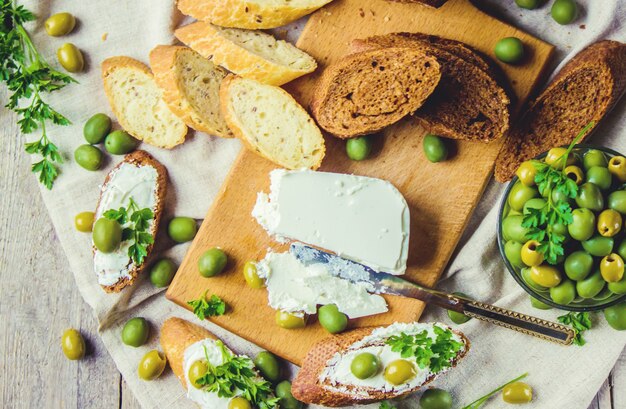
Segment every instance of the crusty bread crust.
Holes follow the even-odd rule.
[[[423,5],[437,8],[443,5],[447,0],[386,0],[391,2],[408,3],[422,4]]]
[[[438,375],[433,374],[421,385],[412,390],[407,391],[401,394],[397,394],[380,391],[370,393],[370,398],[359,397],[348,393],[342,393],[326,389],[319,379],[329,360],[337,353],[347,350],[351,345],[369,335],[377,328],[371,327],[357,329],[335,336],[330,336],[314,345],[312,349],[308,352],[301,368],[292,384],[292,393],[295,398],[305,403],[333,407],[374,403],[382,400],[402,397],[414,392],[434,380]],[[459,353],[452,363],[453,368],[466,355],[470,347],[470,343],[463,333],[452,331],[462,338],[465,344],[465,349]]]
[[[149,154],[142,150],[137,150],[125,156],[124,160],[117,165],[106,177],[101,189],[100,197],[96,209],[96,214],[99,213],[100,202],[103,193],[106,189],[110,180],[112,174],[124,163],[129,163],[141,166],[148,166],[152,167],[157,171],[156,202],[154,210],[154,222],[151,227],[150,234],[155,238],[157,233],[164,207],[167,190],[167,172],[166,168]],[[126,287],[133,285],[138,275],[142,272],[146,265],[152,250],[154,244],[150,244],[147,248],[148,254],[141,265],[135,265],[129,272],[130,278],[123,277],[116,284],[101,287],[108,293],[118,293]],[[96,249],[94,245],[93,254],[95,255]]]
[[[189,322],[180,318],[173,317],[166,320],[161,327],[160,336],[160,343],[172,370],[179,379],[186,390],[187,386],[183,367],[184,355],[185,350],[191,345],[197,342],[209,338],[217,341],[218,338],[210,332],[204,328]]]
[[[263,3],[243,0],[177,0],[178,8],[182,13],[203,21],[211,22],[219,26],[250,29],[267,29],[283,26],[313,12],[333,0],[311,0],[309,6],[296,6],[287,1],[281,5],[275,4],[271,6]]]
[[[174,34],[182,42],[206,58],[210,58],[215,63],[234,73],[243,77],[256,80],[262,83],[279,86],[289,82],[301,76],[314,71],[317,65],[313,63],[309,69],[300,69],[272,62],[255,53],[248,51],[223,36],[209,23],[199,21],[177,29]]]

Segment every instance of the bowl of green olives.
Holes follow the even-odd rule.
[[[497,233],[498,246],[506,267],[516,281],[530,294],[533,305],[545,308],[551,307],[572,311],[596,311],[626,301],[626,278],[624,264],[626,257],[626,227],[623,219],[626,215],[626,156],[607,148],[585,145],[575,145],[570,147],[557,147],[521,164],[505,191],[499,210]]]

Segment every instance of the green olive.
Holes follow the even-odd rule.
[[[622,258],[626,260],[626,239],[624,240],[622,240],[618,246],[616,251]]]
[[[451,409],[453,404],[452,397],[450,393],[444,390],[436,388],[432,388],[425,391],[420,398],[419,403],[420,405],[420,409]]]
[[[472,318],[462,313],[450,310],[447,310],[447,314],[451,321],[456,324],[460,325],[467,322]],[[458,296],[469,299],[471,298],[467,295],[463,293],[459,292],[455,292],[452,294]]]
[[[549,305],[539,300],[534,297],[530,296],[531,306],[534,308],[544,310],[549,310],[553,308]]]
[[[583,158],[583,166],[587,171],[593,167],[608,167],[608,161],[605,154],[601,151],[593,149],[586,152]]]
[[[607,322],[613,329],[621,331],[626,330],[626,303],[621,303],[616,305],[609,307],[604,310],[604,315]]]
[[[211,248],[202,254],[198,262],[199,271],[202,276],[207,278],[215,276],[219,274],[223,271],[226,266],[228,260],[226,254],[221,249],[217,248]]]
[[[508,202],[510,206],[513,210],[519,211],[523,211],[525,203],[531,199],[539,196],[539,192],[535,188],[526,186],[519,182],[512,187],[508,197]]]
[[[575,20],[578,14],[578,6],[574,0],[555,0],[555,1],[551,9],[551,15],[554,20],[559,24],[564,25],[569,24]]]
[[[150,332],[150,328],[148,322],[142,317],[134,317],[127,321],[124,326],[122,330],[122,342],[127,345],[135,347],[139,347],[143,345],[147,342]]]
[[[583,172],[579,167],[574,165],[570,165],[570,166],[565,167],[564,172],[567,177],[571,179],[578,185],[582,184],[585,178]]]
[[[73,73],[77,73],[83,71],[84,67],[84,60],[82,52],[73,44],[69,43],[64,43],[57,51],[57,58],[62,67],[69,72]]]
[[[101,166],[103,161],[103,155],[101,150],[94,146],[87,144],[79,146],[74,153],[75,162],[82,167],[87,170],[94,171],[99,170]]]
[[[80,332],[75,329],[70,328],[64,331],[61,342],[63,352],[66,357],[70,360],[78,360],[83,358],[85,354],[86,349],[85,342]]]
[[[176,272],[177,268],[176,264],[172,260],[165,258],[163,258],[154,263],[150,271],[150,278],[151,282],[155,287],[159,288],[163,288],[169,286]]]
[[[567,276],[572,280],[578,281],[583,279],[587,277],[591,272],[593,265],[593,257],[589,254],[583,251],[577,251],[568,255],[564,263],[564,269]]]
[[[92,116],[85,124],[83,130],[83,134],[86,141],[90,144],[99,144],[105,139],[111,128],[111,119],[107,115],[102,113],[99,113]]]
[[[582,242],[583,249],[593,256],[599,257],[603,257],[608,255],[612,252],[614,244],[613,238],[599,236],[595,236],[590,239]]]
[[[600,270],[601,274],[605,281],[610,282],[608,283],[621,281],[624,276],[624,260],[617,254],[613,253],[601,259],[600,266]]]
[[[526,9],[534,9],[538,8],[541,4],[543,0],[515,0],[516,3],[518,7]]]
[[[517,177],[518,177],[520,182],[526,186],[531,187],[535,185],[535,179],[537,172],[536,168],[533,161],[524,161],[518,168],[516,172]]]
[[[354,357],[352,361],[350,366],[351,372],[356,378],[361,379],[366,379],[370,378],[374,376],[379,372],[381,363],[377,356],[371,353],[364,352],[366,353],[361,353]]]
[[[511,383],[505,386],[502,391],[502,398],[506,403],[517,404],[527,403],[532,401],[533,395],[533,391],[531,386],[523,382],[517,382]]]
[[[510,240],[505,243],[504,249],[505,255],[509,262],[515,267],[522,267],[525,265],[522,261],[521,256],[522,244],[516,241]]]
[[[576,289],[579,296],[583,298],[592,298],[600,293],[603,289],[606,283],[603,278],[601,274],[599,269],[592,274],[586,278],[582,280],[577,281],[576,285]]]
[[[535,283],[541,286],[549,288],[557,286],[561,281],[561,274],[558,269],[552,266],[544,264],[539,266],[534,266],[530,268],[530,279]]]
[[[45,30],[49,36],[58,37],[66,35],[72,32],[76,24],[75,18],[72,14],[65,12],[57,13],[49,17],[45,22]]]
[[[96,248],[103,253],[110,253],[119,247],[122,239],[122,228],[119,222],[102,217],[96,221],[94,225],[92,238]]]
[[[76,230],[83,232],[92,232],[93,228],[95,213],[87,211],[83,212],[77,214],[74,219],[75,225]]]
[[[542,264],[544,260],[544,254],[538,251],[540,244],[537,240],[530,240],[523,245],[521,252],[521,258],[524,264],[530,267],[534,266],[538,266]]]
[[[512,215],[503,219],[502,224],[502,232],[505,240],[513,240],[521,243],[525,243],[528,239],[526,236],[529,231],[530,230],[522,225],[524,216],[520,215]],[[593,223],[591,227],[593,234],[593,230],[595,230],[595,226]]]
[[[531,199],[530,199],[524,204],[522,213],[525,215],[530,214],[532,208],[533,209],[541,209],[545,207],[547,203],[547,200],[543,198],[533,198]]]
[[[534,282],[531,276],[531,268],[522,268],[521,271],[521,277],[524,282],[530,287],[534,290],[539,292],[543,292],[548,290],[548,288],[544,286],[538,284]]]
[[[564,241],[565,243],[569,241],[570,241],[571,237],[569,233],[568,228],[565,224],[559,223],[555,223],[553,224],[548,226],[547,230],[552,233],[553,232],[558,234],[564,237]]]
[[[626,274],[620,281],[614,282],[609,282],[607,285],[608,289],[614,294],[626,294]]]
[[[593,235],[596,229],[595,216],[593,212],[585,208],[580,208],[572,210],[572,223],[567,226],[570,235],[574,240],[583,241],[590,239]]]
[[[569,203],[571,202],[571,198],[561,191],[554,188],[551,192],[551,198],[553,203],[564,202]]]
[[[524,45],[522,41],[518,38],[514,37],[507,37],[498,41],[495,46],[494,51],[495,55],[500,61],[511,64],[516,64],[522,61],[525,53],[524,49]]]
[[[606,237],[613,237],[621,231],[622,225],[622,217],[620,213],[612,209],[608,209],[601,212],[597,220],[597,229],[601,236]]]
[[[348,317],[344,313],[340,312],[335,304],[322,305],[318,310],[318,319],[323,328],[332,334],[336,334],[342,332],[346,329],[348,322]]]
[[[438,136],[431,134],[427,134],[423,140],[423,147],[424,153],[426,157],[430,162],[435,163],[447,160],[448,154],[448,149],[446,143],[444,139]]]
[[[278,326],[285,329],[295,329],[304,328],[306,325],[306,320],[304,316],[295,315],[288,312],[282,311],[277,311],[275,315],[275,321]]]
[[[252,409],[252,406],[249,401],[241,397],[235,397],[230,400],[230,401],[228,405],[228,409]]]
[[[577,158],[573,155],[569,155],[565,164],[563,164],[564,157],[567,152],[567,148],[557,147],[549,150],[544,160],[547,164],[555,168],[560,169],[564,169],[564,167],[575,164]]]
[[[269,381],[274,382],[278,382],[281,377],[281,367],[279,362],[276,356],[271,353],[267,351],[260,351],[256,356],[253,362],[256,367],[265,378]]]
[[[160,352],[156,350],[152,350],[144,355],[139,364],[138,369],[138,374],[140,378],[144,380],[149,381],[153,380],[159,377],[163,372],[167,363],[165,355]]]
[[[291,383],[288,381],[281,381],[275,388],[276,397],[280,398],[279,403],[281,409],[302,409],[303,405],[302,403],[293,397],[291,390]]]
[[[619,181],[623,183],[626,182],[626,158],[622,156],[614,156],[609,160],[608,169]]]
[[[199,384],[198,380],[202,378],[207,374],[208,370],[208,364],[206,360],[202,359],[203,360],[198,360],[192,363],[189,369],[187,374],[187,378],[190,384],[196,388],[199,389],[203,387],[203,385]]]
[[[607,190],[611,187],[612,181],[612,176],[607,167],[595,166],[590,168],[587,172],[587,182],[592,183],[599,187],[602,190]]]
[[[609,208],[617,211],[621,214],[626,214],[626,190],[619,190],[611,193],[608,197],[608,206]]]
[[[246,282],[251,288],[256,289],[260,289],[265,287],[265,280],[258,275],[256,264],[254,261],[247,261],[243,268],[243,275]]]
[[[389,363],[386,367],[384,371],[384,379],[391,384],[396,386],[401,385],[405,383],[414,378],[417,373],[415,365],[407,360],[403,359],[399,359]]]
[[[552,300],[556,303],[560,305],[567,305],[571,303],[576,297],[576,291],[575,284],[572,280],[565,279],[558,285],[554,287],[550,288],[550,296]]]
[[[599,188],[594,184],[587,182],[580,186],[576,200],[577,205],[581,208],[585,208],[589,209],[593,211],[600,211],[604,209],[604,199],[602,194]]]
[[[116,130],[107,135],[105,141],[105,149],[110,153],[116,155],[124,155],[133,151],[137,148],[139,141],[134,138],[126,132],[121,130]]]
[[[360,161],[364,160],[368,158],[371,152],[372,148],[372,143],[371,136],[364,136],[348,139],[346,143],[346,153],[350,159],[356,161]]]
[[[174,217],[170,222],[168,226],[168,233],[171,239],[178,243],[182,243],[187,242],[193,240],[197,232],[197,226],[196,222],[193,218],[187,217]]]

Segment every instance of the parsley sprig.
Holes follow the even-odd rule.
[[[528,229],[526,237],[530,240],[535,240],[540,243],[536,250],[543,255],[548,264],[557,265],[559,257],[564,255],[563,243],[566,237],[551,227],[557,224],[568,225],[573,222],[572,209],[569,203],[564,200],[554,201],[552,194],[547,194],[546,203],[542,208],[528,208],[527,213],[523,219],[522,226]],[[537,172],[535,178],[539,192],[551,192],[556,191],[571,199],[577,198],[578,188],[576,183],[566,175],[563,169],[572,150],[580,140],[596,123],[591,122],[581,130],[574,140],[569,146],[563,156],[557,159],[557,163],[562,166],[552,166],[540,161],[532,161]]]
[[[558,321],[566,325],[570,325],[573,329],[575,333],[575,336],[573,342],[575,345],[582,346],[586,344],[586,342],[582,335],[586,331],[591,329],[592,325],[590,314],[587,312],[568,312],[570,313],[557,317]]]
[[[215,393],[220,397],[229,398],[239,395],[246,399],[255,407],[259,409],[271,409],[278,408],[279,399],[274,396],[271,384],[266,380],[262,378],[255,372],[253,363],[251,359],[245,356],[238,356],[229,351],[219,339],[216,343],[221,352],[223,364],[216,366],[211,365],[206,348],[205,353],[207,363],[208,371],[203,377],[199,378],[196,382],[204,390],[208,392]]]
[[[123,207],[117,210],[113,209],[106,211],[103,215],[105,218],[116,221],[123,226],[122,235],[122,242],[127,241],[132,241],[128,251],[129,257],[138,265],[142,264],[147,254],[147,250],[148,246],[154,243],[154,237],[149,232],[150,223],[154,218],[154,212],[149,208],[141,209],[131,196],[127,209]]]
[[[214,294],[209,298],[207,298],[208,291],[206,291],[199,299],[195,300],[188,301],[187,304],[191,306],[195,315],[201,320],[205,320],[207,317],[218,316],[225,314],[226,310],[226,303],[218,296]]]
[[[385,401],[380,404],[379,409],[397,409],[397,408],[387,401]]]
[[[418,366],[422,369],[429,367],[432,372],[436,374],[451,366],[451,362],[463,347],[463,343],[457,341],[452,338],[452,331],[437,326],[433,326],[436,339],[431,338],[426,330],[413,335],[409,335],[405,333],[395,336],[391,336],[386,340],[386,344],[391,346],[392,351],[400,353],[403,358],[414,358]]]
[[[41,160],[32,165],[32,171],[38,175],[40,182],[50,189],[58,175],[58,165],[64,161],[56,145],[48,138],[45,124],[70,125],[69,120],[43,100],[43,95],[62,89],[65,85],[76,81],[71,77],[52,68],[39,53],[23,25],[27,22],[35,20],[34,14],[13,0],[0,0],[0,78],[7,86],[11,94],[5,107],[15,112],[18,116],[18,124],[22,133],[27,134],[42,129],[40,139],[25,144],[26,153],[40,155]]]
[[[485,404],[488,400],[507,386],[513,383],[521,380],[527,377],[529,373],[526,373],[504,384],[478,399],[468,405],[465,406],[461,409],[476,409]]]

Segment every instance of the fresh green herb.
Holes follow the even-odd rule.
[[[575,345],[582,346],[587,344],[582,335],[587,330],[591,329],[592,325],[590,314],[587,312],[568,312],[570,313],[557,317],[558,321],[566,325],[570,325],[573,329],[575,333],[575,336],[573,342]]]
[[[480,398],[466,406],[461,409],[476,409],[486,403],[490,398],[503,389],[508,385],[521,380],[528,376],[528,372],[504,384],[497,388]]]
[[[138,265],[142,264],[147,254],[147,250],[148,246],[154,243],[154,238],[149,232],[150,223],[154,218],[154,212],[149,208],[140,209],[136,202],[130,197],[128,208],[121,208],[117,210],[112,209],[105,212],[103,215],[106,219],[114,220],[124,227],[122,231],[122,241],[131,241],[132,243],[128,250],[129,257]]]
[[[0,0],[0,78],[12,93],[5,107],[15,112],[18,116],[18,123],[22,133],[29,134],[41,128],[42,134],[38,140],[25,144],[26,153],[41,155],[41,160],[32,165],[32,171],[38,174],[40,182],[50,190],[58,174],[57,164],[63,163],[57,147],[49,138],[46,131],[46,124],[69,125],[70,121],[43,100],[43,94],[61,90],[67,83],[76,82],[73,78],[54,69],[43,58],[34,45],[23,25],[27,22],[35,20],[34,14],[13,0]]]
[[[385,401],[380,404],[379,409],[397,409],[396,407],[391,404],[387,401]]]
[[[554,231],[551,227],[556,224],[568,225],[573,222],[572,209],[567,201],[559,200],[555,202],[551,194],[547,194],[546,203],[543,208],[528,208],[521,225],[529,229],[526,237],[530,240],[536,240],[541,244],[536,248],[539,253],[543,254],[545,259],[549,264],[556,265],[559,257],[564,255],[563,245],[565,236]],[[548,192],[557,191],[569,198],[576,198],[578,191],[578,185],[566,175],[561,166],[554,167],[540,161],[532,161],[537,171],[535,179],[539,192]],[[570,145],[563,156],[556,161],[560,164],[566,164],[571,151],[580,140],[596,124],[592,122],[583,128]]]
[[[436,374],[451,366],[451,362],[463,347],[463,343],[457,341],[452,338],[452,331],[434,325],[435,339],[431,338],[426,330],[413,335],[402,334],[390,337],[386,340],[386,344],[391,346],[392,351],[400,353],[403,358],[414,358],[418,366],[422,369],[429,367],[432,372]]]
[[[216,295],[211,295],[211,297],[207,299],[207,290],[203,295],[203,296],[196,300],[188,301],[187,304],[191,306],[195,315],[202,320],[204,320],[208,317],[224,315],[226,311],[226,304],[221,298]]]
[[[218,340],[216,344],[220,348],[222,356],[222,364],[218,366],[212,366],[205,347],[205,353],[208,369],[207,373],[195,382],[208,392],[215,393],[220,397],[231,398],[238,394],[247,400],[255,407],[261,409],[271,409],[278,408],[279,398],[274,397],[271,385],[268,381],[262,378],[255,372],[253,363],[251,359],[245,356],[237,356],[227,349],[222,342]]]

